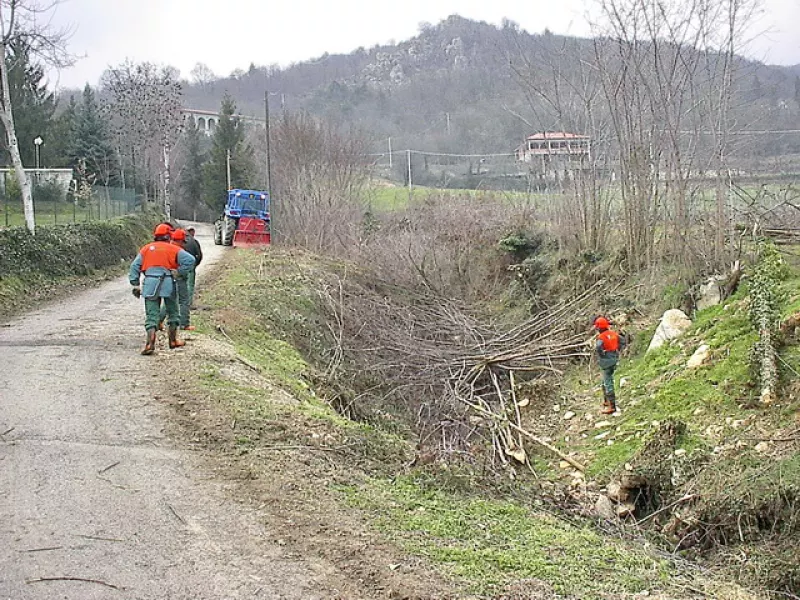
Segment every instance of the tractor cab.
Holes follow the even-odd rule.
[[[267,192],[250,190],[233,189],[228,191],[228,197],[225,211],[225,215],[232,218],[251,217],[259,219],[263,221],[269,221],[269,196]]]
[[[264,191],[236,189],[228,190],[223,217],[215,223],[215,243],[228,246],[240,246],[269,245],[271,240],[270,231],[270,198],[268,192]]]

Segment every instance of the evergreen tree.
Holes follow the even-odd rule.
[[[186,159],[179,179],[181,203],[187,210],[191,211],[191,217],[195,218],[196,211],[203,198],[203,177],[204,157],[203,144],[204,140],[193,118],[187,118],[185,125],[183,142],[185,147]]]
[[[216,212],[221,212],[225,205],[227,185],[227,157],[230,152],[230,169],[231,179],[230,183],[232,188],[248,188],[253,172],[253,166],[250,149],[245,142],[244,124],[236,115],[236,105],[232,98],[227,95],[222,100],[218,124],[213,134],[209,160],[204,167],[203,190],[203,199],[210,208]]]
[[[53,119],[46,142],[42,147],[42,154],[41,159],[43,164],[49,167],[74,167],[70,153],[73,135],[79,107],[74,96],[71,95],[65,109]]]
[[[35,166],[36,150],[33,140],[40,136],[45,142],[41,149],[41,164],[49,166],[46,155],[56,104],[54,93],[48,91],[43,81],[45,75],[44,70],[40,65],[31,62],[30,47],[20,38],[8,48],[7,58],[9,91],[14,112],[14,122],[16,135],[19,142],[19,150],[23,164],[27,166]],[[6,164],[10,163],[5,132],[0,125],[3,159]]]
[[[75,113],[71,135],[72,142],[69,149],[70,164],[76,165],[80,163],[85,164],[87,175],[91,175],[94,180],[107,184],[116,177],[116,159],[114,150],[108,130],[108,124],[102,113],[92,88],[87,84],[84,89],[82,96],[82,100]]]

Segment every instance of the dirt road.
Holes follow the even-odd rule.
[[[214,479],[201,456],[165,433],[167,418],[162,404],[159,371],[171,355],[161,339],[157,357],[141,357],[138,352],[143,342],[143,304],[133,298],[124,277],[16,320],[0,330],[0,599],[143,599],[328,598],[338,595],[326,587],[319,566],[286,555],[257,517],[232,499],[226,483]],[[198,277],[198,286],[223,249],[212,244],[210,228],[203,228],[200,237],[206,256]]]

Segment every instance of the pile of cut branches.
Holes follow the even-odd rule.
[[[482,323],[463,305],[453,300],[372,280],[365,284],[356,277],[345,277],[329,284],[320,294],[328,311],[328,325],[338,346],[332,353],[328,374],[356,373],[362,380],[360,400],[380,405],[404,408],[407,415],[413,414],[421,448],[439,455],[462,454],[474,459],[481,449],[491,449],[483,454],[491,465],[507,465],[513,460],[526,464],[525,440],[532,441],[581,470],[581,465],[545,441],[524,430],[516,391],[517,381],[559,376],[564,365],[588,356],[586,324],[602,281],[576,297],[551,307],[511,330],[500,332]],[[344,360],[350,364],[348,369],[341,369]],[[362,385],[366,376],[372,385]]]

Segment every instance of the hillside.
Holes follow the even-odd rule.
[[[380,385],[379,363],[361,373],[335,350],[350,355],[346,316],[337,324],[331,302],[354,302],[347,291],[354,285],[381,295],[385,311],[412,301],[408,289],[383,285],[361,268],[304,252],[274,248],[264,254],[239,252],[228,257],[228,268],[203,295],[202,330],[206,335],[180,367],[181,377],[197,371],[198,378],[174,406],[180,418],[210,449],[228,456],[234,470],[248,473],[241,489],[256,502],[271,501],[292,520],[289,530],[279,519],[275,527],[303,555],[326,549],[341,569],[360,569],[353,545],[370,548],[376,566],[365,577],[375,585],[409,597],[552,598],[676,598],[760,599],[765,589],[791,595],[800,591],[794,543],[798,527],[796,503],[800,484],[796,382],[800,354],[793,338],[782,348],[785,392],[774,406],[762,407],[753,397],[748,355],[755,337],[747,316],[747,286],[725,304],[700,311],[686,337],[651,354],[643,352],[655,322],[642,318],[628,328],[637,338],[623,361],[619,416],[600,417],[595,366],[577,361],[560,387],[521,383],[517,397],[525,426],[588,466],[584,475],[533,444],[527,446],[530,468],[491,470],[477,435],[471,458],[444,460],[426,454],[423,440],[415,444],[415,417],[355,386]],[[783,285],[787,294],[784,316],[798,308],[797,265]],[[701,342],[711,346],[710,358],[699,369],[686,369],[685,362]],[[608,515],[600,506],[616,483],[620,505],[632,502],[631,512],[617,518],[615,499]],[[297,516],[292,507],[311,498],[315,509]]]
[[[273,95],[274,112],[306,110],[350,127],[362,128],[375,142],[376,151],[385,151],[385,138],[392,137],[396,149],[412,148],[430,151],[468,153],[509,152],[531,131],[583,127],[576,117],[555,110],[545,98],[554,84],[555,72],[579,73],[579,61],[591,57],[595,40],[524,32],[510,22],[501,27],[453,16],[436,25],[422,27],[417,37],[391,45],[361,48],[347,55],[327,55],[284,68],[270,67],[251,63],[249,69],[212,81],[185,86],[185,105],[203,109],[216,109],[224,92],[232,93],[244,114],[263,115],[264,81]],[[791,129],[799,114],[797,67],[775,67],[739,58],[736,82],[736,129]],[[779,153],[799,150],[800,142],[793,137],[773,140],[755,152]],[[588,132],[599,138],[599,131]]]

